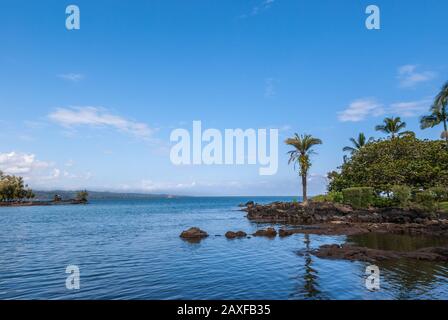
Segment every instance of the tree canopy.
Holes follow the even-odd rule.
[[[26,199],[30,199],[34,197],[32,190],[25,184],[22,177],[18,177],[11,175],[4,175],[2,171],[0,171],[0,202],[9,201],[13,201]]]
[[[340,168],[340,172],[333,171],[328,174],[330,182],[329,187],[329,191],[340,191],[345,188],[370,186],[374,188],[376,192],[389,191],[395,185],[406,185],[416,189],[424,189],[437,186],[448,186],[448,153],[443,142],[439,141],[419,140],[412,136],[404,136],[397,139],[377,140],[364,146],[354,154]]]

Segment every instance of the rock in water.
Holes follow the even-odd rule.
[[[256,236],[262,236],[271,237],[275,237],[277,234],[276,230],[273,228],[266,228],[268,229],[263,230],[265,229],[258,230],[252,235]]]
[[[180,234],[180,237],[186,239],[201,239],[207,237],[208,237],[208,233],[196,227],[193,227],[189,229],[184,231]]]
[[[246,237],[248,235],[245,232],[241,231],[234,232],[232,231],[228,231],[228,233],[227,231],[225,235],[226,237],[226,238],[230,239]]]

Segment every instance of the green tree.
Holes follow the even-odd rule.
[[[317,145],[322,144],[322,141],[319,139],[306,134],[300,136],[296,133],[293,138],[290,138],[285,141],[286,144],[294,147],[294,150],[289,151],[288,153],[290,157],[288,163],[294,163],[294,168],[297,163],[299,166],[299,173],[301,177],[302,183],[303,203],[306,204],[308,203],[307,192],[307,178],[309,169],[311,165],[310,155],[314,153],[312,148]]]
[[[6,175],[0,171],[0,201],[20,201],[24,199],[29,199],[35,196],[32,191],[25,183],[22,177],[18,177],[11,175]]]
[[[421,129],[432,128],[442,123],[444,130],[441,135],[441,139],[445,139],[447,148],[448,148],[448,130],[447,126],[448,116],[447,108],[448,102],[448,82],[446,82],[440,91],[435,98],[433,104],[430,109],[430,114],[421,117],[420,121],[420,125]]]
[[[368,143],[372,141],[374,139],[371,137],[368,139],[365,138],[367,137],[363,134],[365,133],[360,133],[357,138],[358,139],[352,138],[350,138],[350,140],[352,144],[352,146],[347,146],[343,148],[344,153],[345,152],[349,152],[352,154],[359,150]]]
[[[425,189],[438,186],[448,186],[448,154],[445,150],[445,141],[438,141],[420,140],[410,136],[392,140],[381,140],[375,141],[366,145],[346,161],[340,168],[339,172],[334,171],[328,174],[330,191],[341,191],[346,188],[357,187],[373,187],[376,192],[390,192],[392,187],[396,185],[406,185],[414,189]]]
[[[89,195],[87,191],[88,190],[84,190],[82,191],[78,191],[76,197],[77,200],[87,202],[88,196]]]
[[[412,135],[411,131],[399,132],[406,128],[406,122],[401,121],[401,117],[389,118],[391,117],[387,117],[383,120],[383,124],[375,126],[375,130],[378,131],[385,133],[391,136],[392,140],[393,139],[398,135],[398,136],[407,135]]]

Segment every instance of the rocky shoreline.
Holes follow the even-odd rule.
[[[279,229],[279,236],[286,237],[296,233],[326,235],[356,235],[370,233],[383,233],[403,235],[448,237],[448,221],[445,213],[429,214],[423,211],[395,208],[382,208],[354,209],[350,206],[328,202],[311,202],[306,206],[301,203],[276,202],[266,205],[260,205],[249,201],[243,210],[247,212],[247,218],[253,222],[262,223],[276,223],[285,224],[291,227]],[[322,246],[311,253],[321,258],[355,260],[372,262],[377,261],[408,258],[412,259],[432,261],[448,261],[448,246],[424,248],[410,252],[404,252],[388,250],[379,250],[345,244],[341,246],[336,244]]]
[[[448,238],[448,220],[446,214],[441,212],[432,214],[417,210],[394,208],[384,208],[354,209],[350,206],[328,202],[310,202],[307,206],[301,203],[277,202],[265,205],[256,204],[253,202],[249,202],[244,205],[240,205],[242,211],[247,212],[247,217],[251,222],[266,224],[281,224],[277,231],[273,226],[258,230],[249,237],[244,231],[229,231],[224,235],[228,239],[238,239],[256,237],[274,238],[278,236],[282,238],[297,234],[338,235],[344,235],[349,236],[366,234],[370,233],[418,236],[432,236]],[[317,257],[329,259],[340,259],[366,261],[370,262],[397,259],[413,259],[431,261],[448,261],[448,246],[429,247],[407,252],[374,249],[346,244],[341,245],[340,244],[324,245],[310,252]],[[180,237],[190,242],[198,242],[208,236],[207,232],[195,227],[182,232]]]

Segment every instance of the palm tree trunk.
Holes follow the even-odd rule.
[[[448,147],[448,139],[447,122],[447,117],[445,113],[443,115],[444,132],[446,143],[447,149]]]
[[[302,174],[302,187],[303,203],[306,205],[308,203],[307,194],[307,179],[306,174]]]

